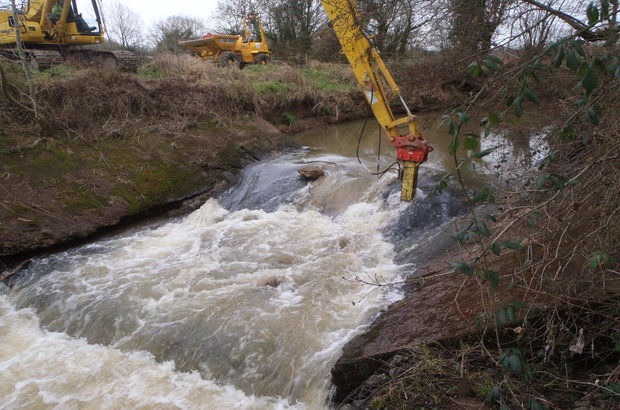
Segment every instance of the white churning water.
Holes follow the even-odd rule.
[[[283,408],[289,405],[312,409],[326,407],[330,389],[329,373],[344,343],[364,328],[380,307],[394,297],[353,280],[356,275],[391,280],[399,273],[393,262],[394,250],[378,231],[392,216],[380,201],[355,203],[334,217],[284,204],[272,213],[259,210],[228,211],[212,199],[186,218],[38,260],[0,300],[0,333],[1,407],[43,408],[48,407],[126,408],[136,406],[195,408]]]

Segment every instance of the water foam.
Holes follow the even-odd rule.
[[[398,274],[392,246],[383,240],[378,230],[393,215],[379,202],[353,204],[338,216],[330,217],[313,210],[302,211],[287,205],[269,213],[261,210],[227,211],[213,199],[187,218],[56,256],[53,263],[48,260],[38,261],[30,270],[30,280],[26,276],[13,288],[10,297],[19,307],[35,307],[45,328],[87,340],[78,342],[81,348],[109,349],[117,355],[137,355],[171,376],[198,378],[196,372],[214,381],[211,385],[233,385],[247,396],[285,396],[291,403],[300,402],[312,408],[323,407],[329,392],[329,372],[344,342],[360,331],[385,301],[383,292],[370,292],[366,286],[352,279],[359,275],[391,279]],[[63,343],[60,333],[49,333],[52,344]],[[175,363],[155,365],[153,360]],[[143,358],[142,349],[154,356]]]
[[[0,385],[1,408],[86,408],[109,409],[136,408],[165,408],[200,409],[212,402],[220,408],[241,409],[276,409],[295,408],[282,399],[252,397],[229,385],[219,385],[201,378],[198,373],[184,373],[176,371],[173,362],[156,363],[151,354],[144,352],[125,352],[105,346],[88,344],[85,340],[72,338],[65,334],[41,330],[36,314],[30,309],[17,310],[5,296],[0,295],[0,371],[2,378]]]

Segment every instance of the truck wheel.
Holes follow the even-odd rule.
[[[227,52],[222,54],[219,58],[219,66],[222,67],[239,66],[239,62],[238,58],[235,53],[231,52]]]
[[[258,54],[254,59],[254,63],[260,65],[266,65],[269,63],[270,59],[269,55],[265,54]]]

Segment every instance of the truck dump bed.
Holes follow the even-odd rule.
[[[240,35],[210,34],[203,38],[179,42],[180,45],[188,49],[198,56],[216,56],[226,51],[233,51],[238,48],[237,43],[241,42],[242,38]]]

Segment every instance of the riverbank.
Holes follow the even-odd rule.
[[[187,56],[161,55],[142,67],[138,75],[104,70],[75,70],[68,67],[60,67],[34,76],[39,114],[51,125],[51,133],[40,127],[34,116],[2,100],[0,114],[3,126],[0,130],[0,187],[2,191],[0,213],[0,261],[8,266],[30,252],[88,236],[100,230],[196,196],[204,199],[235,181],[236,174],[247,164],[294,145],[288,137],[290,133],[317,126],[356,118],[366,111],[353,83],[344,79],[352,73],[335,65],[319,65],[305,71],[286,66],[250,67],[243,71],[222,69]],[[26,88],[16,67],[7,67],[10,81],[21,89]]]
[[[620,322],[620,280],[618,273],[620,224],[618,219],[620,190],[618,151],[620,147],[617,110],[620,99],[620,83],[612,79],[603,96],[607,109],[593,120],[575,120],[571,96],[560,100],[543,134],[548,150],[536,142],[526,150],[542,154],[529,172],[524,168],[508,175],[507,179],[517,178],[516,186],[496,184],[492,192],[463,192],[473,202],[487,205],[470,209],[469,215],[454,221],[454,247],[433,257],[405,280],[406,297],[389,307],[370,327],[368,331],[347,344],[332,373],[336,387],[335,402],[345,409],[438,408],[521,408],[536,409],[591,408],[616,409],[620,395],[620,341],[617,329]]]

